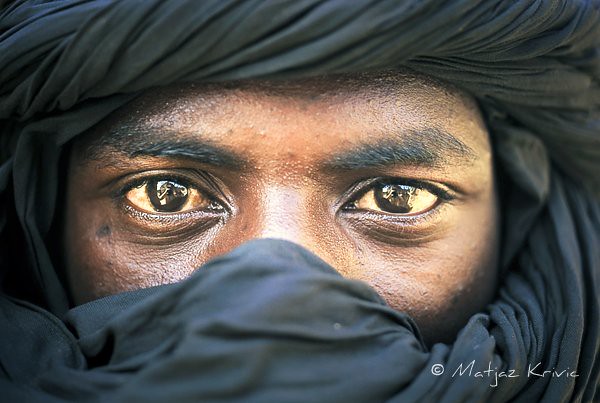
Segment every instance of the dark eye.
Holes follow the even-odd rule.
[[[138,186],[132,188],[125,193],[125,198],[136,208],[143,211],[153,213],[157,212],[174,213],[178,213],[192,210],[205,209],[210,209],[214,210],[219,209],[219,205],[214,202],[206,195],[196,188],[186,183],[176,179],[160,178],[154,178],[146,180]]]
[[[172,180],[156,180],[154,179],[147,182],[146,191],[149,199],[153,207],[158,211],[173,212],[179,210],[187,202],[189,192],[187,187]]]
[[[376,182],[373,186],[358,199],[352,203],[351,208],[364,210],[379,211],[387,213],[413,215],[423,213],[435,207],[439,200],[438,196],[426,189],[408,184],[388,182]]]

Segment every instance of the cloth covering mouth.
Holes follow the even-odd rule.
[[[62,322],[46,311],[14,299],[0,299],[0,317],[12,326],[0,329],[1,339],[16,342],[18,333],[29,334],[28,343],[1,349],[3,369],[11,381],[6,390],[9,400],[44,401],[190,401],[298,402],[302,401],[361,402],[386,401],[502,401],[515,390],[515,382],[529,383],[528,370],[517,349],[533,335],[515,333],[510,315],[501,312],[510,308],[510,301],[498,301],[490,316],[483,314],[474,315],[452,345],[437,344],[429,351],[422,341],[416,326],[410,317],[389,307],[375,291],[363,282],[346,279],[316,256],[300,246],[284,240],[264,239],[249,242],[203,266],[183,282],[109,296],[71,309]],[[495,374],[510,368],[523,379],[495,378]],[[523,279],[513,278],[514,288],[527,293]],[[481,373],[491,369],[486,378],[463,374]]]
[[[6,368],[18,385],[35,385],[37,390],[68,400],[79,401],[102,397],[102,401],[279,401],[412,401],[435,400],[457,387],[470,391],[463,396],[480,399],[490,387],[478,379],[453,379],[451,373],[437,378],[430,373],[432,365],[458,366],[448,346],[438,345],[429,353],[421,341],[417,328],[409,317],[387,306],[377,293],[364,283],[346,279],[312,253],[288,241],[265,239],[252,241],[203,266],[184,282],[111,296],[81,305],[69,311],[63,323],[55,321],[51,330],[53,347],[44,369],[40,370],[35,346],[20,351],[20,364],[15,368]],[[502,362],[494,352],[494,344],[481,324],[488,320],[482,315],[473,318],[457,340],[457,345],[470,344],[471,358],[479,362],[475,368],[480,370],[490,362],[496,367]],[[4,317],[18,305],[2,303]]]
[[[0,338],[0,389],[8,401],[131,400],[173,400],[211,391],[205,400],[344,401],[508,401],[590,401],[597,399],[600,376],[600,204],[600,2],[596,0],[352,1],[146,1],[20,0],[8,2],[0,12]],[[318,75],[406,68],[452,83],[476,97],[492,137],[501,185],[503,233],[501,261],[504,270],[498,296],[485,312],[473,316],[451,345],[437,344],[426,352],[410,319],[387,308],[370,290],[338,277],[295,246],[282,247],[292,267],[303,266],[303,270],[279,269],[273,279],[244,277],[241,266],[253,261],[250,272],[269,271],[276,266],[262,264],[243,248],[212,265],[231,269],[201,271],[183,283],[109,297],[72,309],[48,248],[56,220],[56,197],[62,182],[60,162],[70,141],[149,88],[176,83],[235,80],[264,77],[292,79]],[[497,388],[478,378],[437,376],[430,372],[435,363],[451,369],[474,360],[479,369],[514,370],[520,377],[499,379]],[[323,292],[313,293],[303,306],[290,306],[290,317],[266,302],[277,296],[273,281],[284,278],[298,290],[280,297],[288,303],[306,293],[309,284],[329,284]],[[198,375],[203,342],[215,343],[224,358],[229,350],[246,354]],[[199,317],[200,289],[217,299],[201,302],[232,313],[223,322],[209,322],[221,314]],[[218,285],[223,294],[235,284],[253,286],[225,299],[202,283],[227,278],[233,283]],[[578,376],[527,376],[527,365],[540,363],[545,370],[575,370]],[[274,285],[252,306],[241,300],[267,284]],[[218,395],[222,382],[232,382],[240,395]],[[320,301],[331,304],[346,301],[339,314],[316,304]],[[273,254],[274,263],[284,259],[268,246],[270,241],[256,249]],[[255,322],[235,328],[243,311]],[[257,349],[237,332],[248,330]],[[363,332],[367,335],[362,344],[349,336]],[[330,358],[337,363],[335,373],[327,373]],[[282,387],[304,393],[284,396]],[[350,337],[337,345],[327,337]],[[312,325],[301,330],[294,319]],[[239,315],[228,305],[238,300]],[[188,300],[190,307],[166,298]],[[344,322],[352,312],[361,318]],[[228,278],[238,268],[240,278]],[[259,322],[269,330],[260,333]],[[272,330],[281,323],[281,334]]]

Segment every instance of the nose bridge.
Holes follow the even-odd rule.
[[[340,245],[352,246],[344,242],[344,238],[327,222],[328,214],[322,211],[318,213],[315,209],[324,209],[319,200],[315,201],[310,192],[300,187],[290,187],[279,185],[270,184],[263,188],[261,199],[256,209],[260,217],[253,226],[252,232],[246,234],[253,238],[270,238],[281,239],[293,242],[310,251],[338,270],[342,275],[362,280],[361,272],[356,270],[353,253]]]
[[[287,240],[304,245],[308,239],[306,215],[307,210],[305,197],[302,193],[300,189],[271,184],[265,188],[261,203],[261,218],[259,224],[257,237],[262,238],[275,238]]]

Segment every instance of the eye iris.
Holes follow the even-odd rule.
[[[186,202],[188,198],[188,188],[172,180],[150,180],[147,185],[147,190],[149,199],[153,206],[158,211],[171,212],[179,210]]]
[[[383,210],[394,213],[409,213],[413,208],[413,198],[419,189],[411,186],[395,184],[383,184],[375,189],[374,194],[378,207]]]

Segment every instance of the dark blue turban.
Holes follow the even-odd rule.
[[[600,205],[600,2],[592,0],[300,1],[37,0],[7,2],[0,11],[0,372],[0,400],[13,401],[325,401],[329,402],[418,401],[590,401],[596,399],[600,373]],[[452,343],[425,347],[410,317],[389,308],[366,284],[347,280],[308,252],[283,241],[256,241],[210,263],[181,283],[116,295],[71,308],[52,260],[49,235],[56,216],[56,196],[63,179],[58,165],[67,143],[150,87],[186,82],[239,80],[249,78],[299,78],[314,75],[407,68],[453,83],[477,98],[491,133],[502,182],[502,281],[495,301],[483,312],[474,315]],[[462,365],[471,375],[457,375],[454,370]]]

